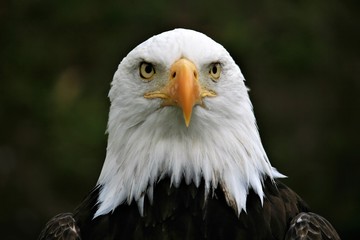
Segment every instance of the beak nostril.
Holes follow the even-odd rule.
[[[172,74],[172,78],[175,78],[176,76],[176,72],[175,70]]]
[[[194,78],[197,78],[197,72],[195,71],[193,72]]]

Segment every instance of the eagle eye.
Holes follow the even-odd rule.
[[[140,64],[139,71],[141,78],[146,79],[144,80],[149,80],[153,77],[155,73],[155,69],[154,67],[151,63],[143,62]]]
[[[214,63],[210,65],[210,68],[209,73],[211,78],[216,81],[217,80],[219,79],[221,72],[221,64],[219,63]]]

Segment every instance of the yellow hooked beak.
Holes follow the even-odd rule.
[[[188,127],[190,123],[192,112],[193,107],[198,104],[202,105],[202,98],[209,96],[216,96],[215,92],[204,89],[202,89],[199,83],[198,78],[198,72],[196,66],[192,62],[185,58],[181,58],[172,65],[170,69],[168,83],[160,90],[152,92],[147,93],[143,96],[148,99],[159,98],[164,99],[162,106],[177,106],[182,109],[185,122],[186,126]]]

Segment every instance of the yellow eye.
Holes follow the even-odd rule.
[[[210,65],[210,68],[209,72],[210,76],[213,80],[218,80],[220,76],[221,72],[221,64],[219,63],[214,63]]]
[[[155,74],[155,70],[154,66],[150,63],[144,62],[142,62],[140,66],[139,71],[141,77],[146,80],[150,80],[153,76]]]

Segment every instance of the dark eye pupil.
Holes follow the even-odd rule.
[[[145,67],[145,72],[147,73],[151,73],[153,68],[150,64]]]
[[[217,67],[215,66],[213,66],[212,70],[213,74],[216,74],[217,72]]]

